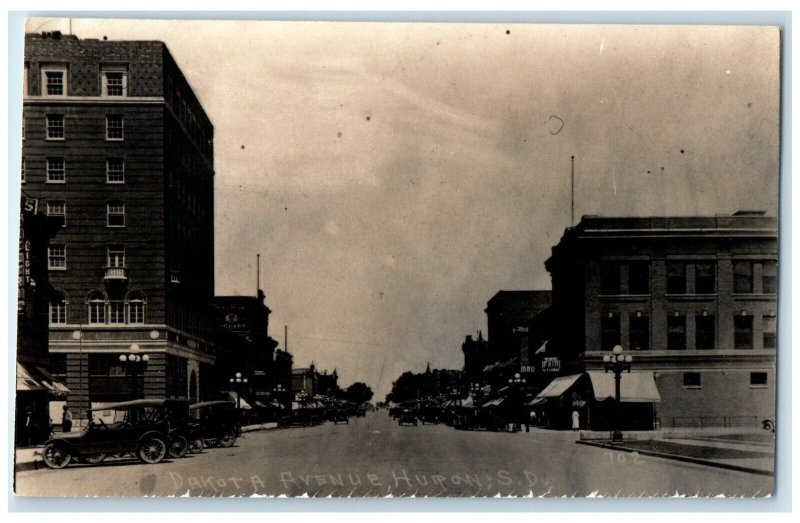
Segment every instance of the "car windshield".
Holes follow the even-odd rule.
[[[152,422],[157,421],[163,417],[162,409],[150,406],[144,407],[136,407],[113,409],[100,409],[92,411],[92,422],[96,424],[105,424],[106,426],[114,424]]]

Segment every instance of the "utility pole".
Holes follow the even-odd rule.
[[[575,193],[575,172],[574,168],[575,162],[575,157],[573,154],[571,157],[571,216],[570,227],[573,227],[575,223],[574,217],[575,199],[574,197]]]
[[[257,289],[256,295],[258,298],[260,287],[260,253],[258,253],[257,256],[257,280],[256,291]]]

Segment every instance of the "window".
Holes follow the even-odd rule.
[[[48,268],[57,270],[66,269],[66,251],[65,247],[62,243],[61,245],[50,245],[48,248]]]
[[[91,294],[88,303],[88,314],[89,324],[106,324],[106,303],[104,294],[97,292]]]
[[[42,67],[43,82],[42,96],[65,96],[67,93],[67,79],[66,68],[62,67]]]
[[[124,302],[120,301],[111,301],[109,304],[109,323],[114,324],[122,324],[125,322],[124,307]]]
[[[647,316],[636,314],[638,315],[630,315],[629,322],[630,348],[634,350],[649,350],[649,317]]]
[[[715,279],[716,270],[714,262],[703,262],[695,264],[695,293],[700,294],[712,294],[716,292]]]
[[[667,294],[686,294],[686,262],[671,262],[667,262]]]
[[[46,115],[46,139],[51,140],[64,140],[65,136],[64,115],[62,114],[53,114],[49,115]]]
[[[601,318],[601,350],[612,350],[614,346],[620,344],[620,316],[610,316]]]
[[[738,350],[748,350],[753,348],[753,316],[749,315],[736,315],[734,318],[734,348]]]
[[[120,245],[109,245],[107,248],[107,259],[108,267],[123,268],[125,267],[125,251],[124,246]]]
[[[620,294],[620,264],[613,262],[601,262],[600,268],[601,274],[601,294],[608,295],[616,295]]]
[[[776,315],[766,315],[762,317],[763,337],[763,349],[776,349],[777,343],[776,333],[777,329]]]
[[[762,269],[762,286],[763,284],[762,292],[774,294],[777,293],[777,261],[764,261]]]
[[[170,272],[170,282],[172,283],[179,284],[181,280],[180,275],[180,271],[178,270],[173,270],[171,271]]]
[[[125,227],[125,208],[124,204],[118,203],[107,203],[107,227]]]
[[[106,96],[116,96],[118,97],[127,96],[127,73],[123,70],[105,70],[102,78],[103,86],[103,94]]]
[[[47,201],[47,216],[58,218],[60,222],[62,227],[66,227],[66,220],[65,201]]]
[[[640,262],[638,261],[629,263],[629,294],[650,294],[650,266],[649,262]]]
[[[106,117],[106,139],[111,140],[124,140],[124,121],[122,115],[110,115]]]
[[[682,315],[670,315],[667,319],[667,350],[682,350],[686,349],[686,317]]]
[[[753,293],[753,263],[750,261],[733,261],[734,273],[734,293]]]
[[[124,174],[124,159],[107,159],[107,183],[124,183],[125,179]]]
[[[766,372],[750,372],[750,385],[756,387],[763,387],[767,386],[768,382],[768,376]]]
[[[61,294],[57,294],[49,303],[49,322],[51,325],[56,324],[66,324],[67,322],[66,313],[67,309],[65,297]]]
[[[63,158],[48,158],[46,161],[46,165],[47,183],[65,183],[65,162]]]
[[[129,322],[132,324],[140,324],[144,323],[145,303],[144,297],[139,291],[134,291],[128,296]]]
[[[688,372],[683,374],[683,386],[687,388],[701,388],[701,374],[694,372]]]
[[[697,350],[713,350],[715,347],[715,316],[711,315],[698,315],[695,317],[696,335],[695,346]]]

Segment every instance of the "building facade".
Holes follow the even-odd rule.
[[[640,416],[653,415],[653,426],[670,427],[699,426],[751,426],[775,415],[775,372],[777,341],[777,219],[760,212],[741,211],[731,216],[623,218],[585,216],[577,226],[567,230],[545,264],[552,277],[554,329],[547,348],[560,358],[564,376],[587,371],[594,382],[605,373],[602,358],[617,344],[633,357],[633,372],[622,375],[623,399],[631,388],[639,385],[644,394],[647,384],[635,375],[649,374],[655,382],[660,400],[652,403],[652,413],[647,414],[642,406],[628,406]]]
[[[208,324],[214,287],[213,125],[163,42],[86,40],[56,33],[26,34],[22,174],[23,192],[40,201],[49,216],[61,220],[61,228],[48,247],[49,278],[55,294],[49,305],[51,369],[63,377],[70,391],[67,401],[78,419],[90,405],[139,397],[199,397],[203,376],[214,362],[214,346],[204,335],[202,326]],[[127,357],[138,350],[139,362],[129,362]]]

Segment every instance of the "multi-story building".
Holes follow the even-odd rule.
[[[740,211],[731,216],[618,218],[587,216],[576,226],[567,230],[545,264],[552,277],[554,332],[547,346],[563,361],[562,373],[576,377],[587,370],[596,396],[607,389],[613,394],[613,379],[604,373],[603,357],[617,344],[633,357],[632,372],[622,376],[622,399],[630,416],[640,418],[635,425],[688,426],[752,425],[775,415],[775,390],[777,283],[777,219],[760,212]],[[568,408],[597,408],[594,413],[581,411],[582,418],[602,423],[610,417],[595,401],[608,398],[580,398],[580,391]]]
[[[203,335],[202,326],[208,323],[214,287],[213,125],[164,43],[156,41],[111,41],[79,38],[56,33],[26,34],[23,130],[23,192],[39,200],[48,215],[61,220],[61,229],[49,243],[48,258],[50,282],[56,293],[49,306],[51,364],[54,372],[64,376],[69,390],[68,402],[77,417],[92,404],[139,397],[197,397],[203,380],[214,361],[213,346]],[[139,362],[127,360],[138,349]]]
[[[247,385],[241,391],[244,395],[253,400],[259,397],[270,397],[276,384],[274,358],[278,342],[269,336],[268,330],[270,310],[264,302],[264,294],[259,288],[257,296],[218,296],[214,298],[214,332],[209,333],[209,338],[213,339],[218,348],[215,370],[215,385],[211,389],[222,390],[229,390],[230,378],[239,373],[248,379]]]

